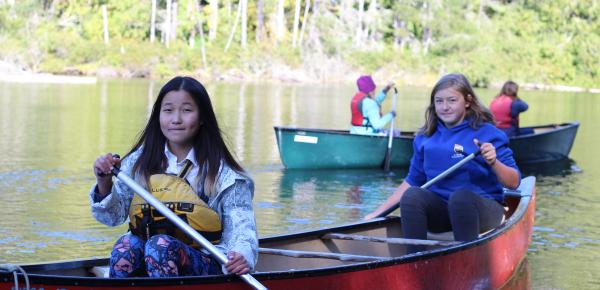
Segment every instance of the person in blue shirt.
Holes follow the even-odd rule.
[[[353,134],[372,135],[386,135],[387,133],[383,128],[396,116],[395,107],[388,114],[382,115],[381,110],[381,103],[385,100],[387,92],[395,85],[391,82],[382,89],[377,95],[374,95],[376,86],[371,76],[365,75],[358,78],[357,83],[358,91],[352,99],[351,104],[351,112],[352,116],[351,121],[352,126],[349,132]]]
[[[508,145],[508,137],[494,126],[491,113],[481,104],[465,76],[461,74],[449,74],[440,79],[431,91],[430,104],[426,111],[426,121],[413,142],[414,151],[407,177],[394,193],[380,206],[374,211],[366,216],[365,219],[373,218],[399,202],[402,219],[402,230],[405,238],[418,239],[427,239],[427,231],[440,232],[452,230],[457,241],[470,241],[476,239],[480,233],[496,227],[501,223],[504,214],[503,201],[503,187],[514,189],[520,184],[520,173]],[[425,189],[419,188],[424,184],[478,149],[481,150],[481,155],[438,182]],[[424,246],[408,246],[406,250],[410,253],[424,250]],[[457,153],[456,148],[461,148],[466,154]]]

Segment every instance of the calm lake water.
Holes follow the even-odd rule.
[[[0,175],[0,263],[21,263],[107,256],[115,239],[127,230],[125,225],[110,229],[91,218],[87,193],[95,180],[91,168],[96,156],[106,152],[126,153],[145,122],[162,82],[134,81],[101,81],[95,85],[0,84]],[[219,121],[232,149],[254,178],[256,184],[255,209],[260,235],[264,236],[334,225],[358,220],[384,200],[402,180],[406,172],[400,169],[390,176],[378,170],[320,171],[286,171],[280,162],[273,129],[274,125],[345,129],[349,123],[349,100],[354,92],[354,85],[303,85],[215,83],[207,86]],[[578,93],[522,91],[521,95],[530,105],[530,110],[521,117],[522,125],[536,125],[577,120],[582,123],[569,162],[522,169],[527,175],[537,175],[537,209],[533,240],[522,275],[534,289],[600,289],[600,180],[600,154],[592,152],[600,140],[600,95]],[[415,131],[422,123],[430,88],[402,87],[398,98],[396,128]],[[496,90],[477,90],[480,96],[488,105]],[[391,102],[386,100],[383,111],[389,111]]]

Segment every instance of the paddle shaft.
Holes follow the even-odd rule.
[[[437,176],[427,182],[421,186],[422,189],[426,189],[438,181],[444,178],[455,171],[466,163],[473,159],[480,154],[480,150],[475,151],[477,152],[472,153]],[[399,207],[399,202],[383,212],[376,216],[379,217],[384,217],[391,213]]]
[[[222,264],[226,264],[228,261],[227,257],[211,243],[189,225],[182,220],[162,203],[130,177],[126,174],[122,172],[117,168],[113,168],[112,172],[117,178],[123,182],[147,202],[183,231],[197,242]],[[268,289],[257,280],[249,274],[239,275],[244,281],[257,290]]]
[[[393,140],[394,126],[395,114],[392,118],[390,127],[389,131],[388,144],[386,153],[384,161],[384,171],[389,171],[390,169],[391,157],[391,152]],[[394,88],[394,93],[392,101],[392,110],[395,110],[396,106],[396,102],[398,93],[396,88]]]

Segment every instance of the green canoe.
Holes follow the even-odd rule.
[[[336,168],[374,168],[381,167],[384,161],[388,142],[388,136],[372,136],[351,134],[346,130],[308,129],[274,126],[281,159],[285,167],[291,169],[313,169]],[[409,132],[393,138],[391,161],[390,162],[391,167],[408,167],[413,152],[412,143],[415,133]]]
[[[289,169],[377,168],[382,167],[385,157],[388,141],[388,136],[373,136],[350,134],[348,130],[313,129],[275,126],[275,132],[281,159],[285,167]],[[578,122],[530,127],[534,130],[533,134],[519,136],[510,139],[510,146],[513,151],[516,161],[520,164],[553,161],[567,158],[573,144],[579,124]],[[414,132],[402,132],[401,136],[393,138],[391,168],[408,167],[413,152],[412,143],[414,136]]]

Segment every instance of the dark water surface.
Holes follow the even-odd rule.
[[[128,150],[145,122],[161,83],[144,81],[101,81],[95,85],[0,84],[0,167],[0,263],[20,263],[107,256],[115,239],[127,230],[125,225],[110,229],[91,218],[87,194],[94,181],[91,169],[93,161],[99,154],[110,151],[124,153]],[[220,123],[232,149],[254,178],[256,184],[255,211],[261,236],[322,227],[358,220],[384,200],[402,180],[406,172],[400,169],[389,175],[377,170],[331,170],[315,171],[285,170],[280,162],[273,130],[274,125],[345,129],[349,123],[349,101],[354,91],[353,85],[301,85],[216,83],[207,86]],[[537,176],[537,208],[533,242],[515,290],[524,286],[536,289],[600,289],[600,192],[599,188],[600,154],[593,152],[599,143],[600,95],[573,93],[522,91],[521,95],[530,105],[530,110],[520,118],[523,125],[557,123],[578,120],[581,126],[569,161],[522,168],[525,174]],[[396,127],[405,130],[414,130],[421,126],[430,88],[402,87],[398,101]],[[476,91],[487,105],[496,92],[492,90]],[[386,100],[383,111],[389,111],[391,102]]]

